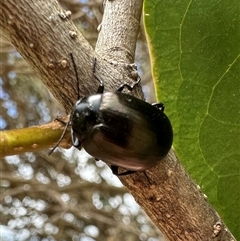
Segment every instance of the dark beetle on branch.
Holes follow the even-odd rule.
[[[97,160],[101,160],[111,165],[113,173],[117,175],[124,175],[132,173],[136,171],[143,171],[157,164],[169,151],[171,147],[173,139],[173,133],[171,124],[168,118],[164,113],[164,105],[161,103],[154,104],[152,105],[131,95],[121,93],[125,87],[131,91],[140,81],[139,77],[133,86],[126,84],[121,85],[116,92],[104,92],[104,83],[96,76],[95,71],[96,60],[95,58],[93,73],[95,78],[99,81],[99,85],[97,93],[83,98],[77,101],[72,111],[70,121],[66,124],[71,126],[71,134],[74,147],[82,147]],[[120,174],[118,172],[118,167],[122,167],[128,170]],[[77,72],[75,63],[72,54],[71,55],[77,77]],[[50,152],[51,153],[57,147],[58,143]]]

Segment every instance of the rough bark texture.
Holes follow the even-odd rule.
[[[97,68],[97,74],[106,80],[105,85],[107,90],[114,90],[122,80],[130,82],[135,73],[129,64],[133,62],[136,41],[141,13],[142,1],[138,0],[123,0],[105,1],[105,12],[96,48],[97,54],[69,20],[69,13],[61,9],[55,0],[47,1],[41,0],[35,1],[17,0],[2,0],[0,6],[0,27],[7,37],[21,54],[29,63],[54,95],[69,113],[78,96],[76,77],[68,54],[73,52],[78,68],[80,92],[81,96],[96,92],[98,81],[92,77],[92,65],[94,56],[98,57]],[[121,177],[121,181],[169,240],[226,240],[234,240],[218,215],[208,203],[204,196],[183,169],[172,150],[168,156],[155,167],[147,171],[147,177],[142,173],[136,173],[125,177]]]
[[[166,157],[155,167],[146,171],[147,177],[143,174],[134,174],[130,177],[122,179],[123,184],[131,191],[136,200],[146,212],[152,220],[166,236],[170,240],[180,240],[184,241],[199,240],[205,241],[212,240],[235,240],[229,232],[219,216],[207,201],[206,197],[188,175],[172,151],[170,151],[167,157]]]
[[[76,64],[78,67],[80,97],[97,91],[98,81],[93,77],[92,72],[94,57],[97,57],[97,74],[108,81],[105,82],[106,90],[115,89],[117,84],[122,79],[131,82],[131,67],[126,75],[126,71],[121,73],[115,69],[117,68],[106,61],[101,61],[101,57],[96,53],[70,20],[70,13],[64,10],[58,5],[57,1],[25,1],[21,0],[16,3],[15,1],[1,1],[1,18],[0,26],[8,40],[14,45],[19,52],[34,69],[38,75],[56,98],[64,107],[68,114],[71,110],[73,105],[78,98],[78,92],[76,76],[73,68],[73,64],[70,57],[70,53],[73,53]]]
[[[142,5],[142,1],[122,1],[121,3],[117,1],[112,4],[106,4],[103,18],[102,23],[100,26],[100,30],[95,50],[102,56],[107,59],[112,59],[118,62],[129,63],[134,63],[134,58],[136,43],[137,36],[139,32],[139,22],[141,17]]]

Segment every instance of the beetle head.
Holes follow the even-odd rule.
[[[84,98],[81,100],[77,101],[73,109],[71,116],[72,134],[73,132],[75,136],[81,143],[87,135],[88,133],[91,129],[97,122],[98,112],[101,101],[101,95],[99,94],[95,94],[97,95],[92,95]]]

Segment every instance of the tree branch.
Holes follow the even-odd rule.
[[[135,52],[137,37],[139,33],[139,23],[141,18],[142,6],[142,1],[140,0],[136,1],[136,0],[130,2],[125,0],[126,1],[114,1],[110,3],[107,1],[105,1],[104,7],[104,13],[102,22],[100,26],[100,30],[98,38],[96,45],[96,51],[102,56],[104,56],[104,58],[114,60],[118,62],[129,63],[133,63],[134,61]]]
[[[5,156],[21,154],[27,152],[34,151],[38,151],[43,149],[52,148],[56,145],[65,127],[63,124],[56,120],[55,120],[50,123],[44,125],[38,126],[34,126],[26,128],[11,130],[0,131],[0,137],[1,135],[0,142],[0,158]],[[59,146],[67,149],[71,147],[71,144],[69,144],[71,141],[70,133],[69,130],[62,140]],[[63,118],[64,120],[67,119],[68,122],[68,118]]]
[[[61,9],[56,0],[46,1],[42,0],[36,1],[29,1],[19,0],[17,3],[12,0],[2,0],[0,6],[0,27],[7,39],[15,46],[17,50],[33,68],[37,74],[55,97],[64,107],[67,113],[70,113],[73,105],[76,101],[78,97],[77,84],[79,84],[80,96],[85,96],[95,92],[99,83],[93,76],[92,71],[94,57],[97,57],[97,69],[98,75],[102,77],[105,81],[106,90],[115,89],[118,82],[123,79],[127,81],[132,81],[128,74],[119,72],[116,67],[101,59],[78,30],[70,19],[70,13]],[[73,53],[76,64],[78,67],[78,72],[80,83],[77,83],[76,77],[69,54]]]

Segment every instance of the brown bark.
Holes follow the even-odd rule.
[[[96,50],[100,54],[96,53],[78,31],[69,19],[68,12],[62,11],[55,0],[47,1],[41,0],[35,1],[17,0],[2,0],[0,6],[0,26],[3,32],[21,54],[29,63],[54,95],[62,104],[68,113],[77,97],[76,79],[68,53],[73,53],[77,63],[80,80],[80,96],[95,92],[98,84],[92,75],[92,65],[94,56],[98,57],[97,68],[97,74],[106,80],[106,89],[116,89],[120,80],[131,81],[132,71],[128,64],[133,62],[136,41],[142,6],[142,1],[136,0],[123,0],[105,1],[105,12]],[[148,178],[141,172],[125,177],[121,177],[121,181],[169,240],[235,240],[218,215],[208,203],[204,196],[193,181],[188,176],[172,151],[155,167],[147,171]]]
[[[76,101],[78,97],[78,92],[76,76],[73,68],[73,64],[70,57],[70,53],[73,53],[76,64],[78,68],[80,96],[84,96],[96,91],[99,82],[93,77],[92,72],[94,57],[97,57],[97,74],[107,80],[105,84],[106,89],[115,89],[117,84],[116,80],[124,79],[127,81],[132,81],[125,72],[119,73],[114,66],[106,61],[101,61],[101,57],[94,51],[90,45],[70,20],[70,13],[61,9],[56,0],[48,1],[25,1],[21,0],[16,3],[15,1],[1,1],[1,6],[0,26],[8,40],[12,43],[25,59],[34,69],[44,83],[56,98],[64,107],[68,114],[71,110],[73,105]]]

